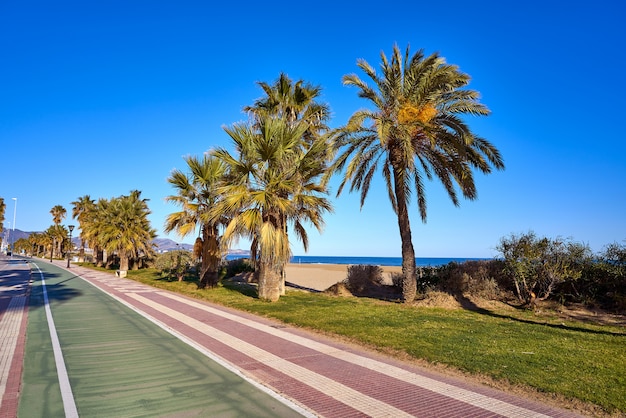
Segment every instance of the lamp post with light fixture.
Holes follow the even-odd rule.
[[[70,258],[72,247],[72,232],[74,228],[74,225],[70,225],[68,226],[69,232],[69,248],[67,254],[67,268],[70,268]]]

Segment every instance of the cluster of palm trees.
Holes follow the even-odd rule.
[[[462,118],[466,115],[488,115],[489,111],[479,100],[479,92],[466,88],[471,78],[436,53],[427,56],[421,51],[411,54],[409,46],[403,54],[396,44],[390,58],[381,52],[380,74],[363,59],[356,64],[373,81],[371,86],[354,74],[343,76],[344,85],[357,87],[359,96],[367,101],[369,108],[356,111],[345,125],[335,129],[329,129],[330,111],[327,105],[319,102],[321,88],[300,80],[295,82],[282,73],[273,84],[258,82],[265,95],[246,108],[249,120],[224,128],[234,147],[232,152],[224,148],[213,149],[201,157],[186,157],[188,173],[175,169],[167,180],[177,192],[165,199],[181,208],[166,218],[165,232],[175,231],[182,236],[198,233],[193,253],[201,261],[200,286],[213,286],[217,283],[220,260],[235,239],[245,237],[251,241],[251,255],[259,285],[259,298],[275,302],[284,292],[284,269],[291,256],[289,237],[297,237],[308,249],[307,224],[320,230],[324,227],[323,215],[333,210],[327,197],[329,181],[335,173],[342,173],[337,197],[347,185],[350,191],[360,191],[363,206],[374,176],[381,174],[385,180],[391,205],[397,216],[402,248],[403,298],[408,303],[415,298],[417,288],[415,259],[409,215],[409,203],[414,192],[422,222],[426,221],[425,181],[435,178],[441,182],[455,205],[459,204],[458,193],[469,200],[477,197],[473,169],[485,173],[505,168],[500,153],[490,142],[474,134]],[[102,251],[116,252],[120,259],[120,270],[128,270],[130,260],[152,253],[151,242],[155,234],[146,217],[150,212],[139,191],[133,191],[127,196],[95,202],[87,195],[74,202],[73,215],[80,223],[83,257],[85,241],[95,251],[97,264],[102,264]],[[55,207],[52,212],[54,223],[41,239],[50,241],[51,254],[67,234],[60,222],[66,214],[63,208]]]
[[[156,236],[156,232],[151,226],[147,216],[151,213],[147,205],[148,199],[142,199],[140,191],[135,190],[126,195],[109,199],[100,198],[96,203],[89,195],[83,196],[73,202],[72,217],[79,221],[81,245],[79,259],[84,261],[85,249],[86,244],[93,250],[96,265],[102,266],[104,262],[104,253],[116,254],[119,259],[119,269],[127,272],[132,261],[132,267],[138,267],[141,259],[150,257],[154,253],[152,242]],[[49,251],[50,260],[63,254],[73,247],[68,238],[69,230],[61,223],[68,213],[61,205],[55,205],[50,212],[53,218],[53,225],[42,233],[32,233],[27,240],[34,254],[39,254],[43,251]]]
[[[88,194],[71,203],[73,207],[72,216],[79,221],[81,245],[79,257],[84,257],[84,251],[86,243],[94,251],[95,263],[99,266],[103,264],[105,251],[109,254],[115,253],[119,259],[119,270],[126,271],[131,267],[137,269],[142,259],[151,257],[154,253],[152,242],[156,235],[156,230],[151,227],[148,216],[151,212],[147,204],[148,199],[141,199],[141,191],[133,190],[129,194],[109,199],[101,198],[94,202]]]
[[[30,234],[27,240],[29,247],[33,253],[38,255],[43,252],[48,252],[51,261],[55,255],[59,256],[71,248],[71,244],[68,239],[69,230],[61,224],[67,213],[66,209],[60,205],[56,205],[49,211],[52,216],[53,224],[47,230],[42,233],[34,233]]]
[[[420,217],[426,221],[426,200],[424,182],[436,177],[440,180],[454,203],[458,205],[457,188],[468,200],[477,198],[472,169],[486,173],[504,167],[499,151],[486,140],[474,135],[460,116],[467,115],[488,115],[488,109],[478,101],[478,92],[465,88],[471,79],[436,53],[426,57],[421,50],[412,55],[408,46],[404,54],[395,46],[390,60],[381,52],[381,74],[377,73],[367,62],[360,60],[357,64],[374,83],[371,87],[355,75],[346,75],[343,80],[345,85],[358,87],[359,96],[367,100],[372,108],[356,111],[345,126],[332,130],[327,127],[331,115],[328,106],[319,102],[320,88],[300,80],[294,83],[284,73],[272,84],[258,83],[266,95],[247,108],[250,120],[224,128],[234,144],[234,153],[221,148],[210,151],[201,158],[187,157],[189,174],[176,169],[168,180],[178,192],[166,199],[180,206],[181,210],[167,216],[165,232],[176,231],[182,236],[201,231],[195,243],[202,261],[201,280],[202,285],[215,285],[221,252],[235,239],[246,236],[251,242],[251,254],[259,284],[259,298],[275,302],[284,291],[284,267],[291,257],[289,238],[291,233],[301,240],[306,251],[308,242],[305,225],[309,223],[319,230],[324,226],[323,215],[333,210],[327,198],[329,180],[336,172],[344,172],[337,195],[350,183],[350,190],[361,190],[361,206],[365,201],[372,178],[380,172],[385,178],[392,207],[397,215],[402,244],[403,272],[403,300],[412,302],[416,293],[416,273],[408,207],[412,192],[416,194]]]

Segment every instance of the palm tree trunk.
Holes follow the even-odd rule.
[[[85,260],[85,243],[84,239],[81,238],[81,248],[79,254],[79,262],[84,262]]]
[[[104,263],[104,251],[98,246],[94,246],[94,248],[95,262],[97,267],[102,267]]]
[[[129,259],[128,255],[126,251],[123,250],[119,252],[120,263],[119,267],[120,271],[128,271],[129,267]]]
[[[220,258],[219,253],[219,244],[217,240],[218,231],[216,226],[204,225],[202,229],[203,233],[202,253],[202,258],[200,274],[200,282],[199,287],[202,289],[207,287],[212,288],[217,285],[219,277],[218,271]]]
[[[279,300],[280,296],[280,290],[281,274],[280,269],[276,269],[274,265],[260,259],[257,265],[259,272],[258,295],[259,299],[274,302]]]
[[[417,288],[416,269],[414,248],[412,242],[412,237],[406,197],[406,193],[403,192],[404,186],[398,175],[394,172],[394,183],[397,206],[397,216],[401,239],[402,253],[402,271],[403,275],[402,298],[404,303],[409,303],[414,301],[417,293]]]

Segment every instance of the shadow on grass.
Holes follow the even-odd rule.
[[[602,335],[608,335],[622,337],[626,337],[626,333],[615,332],[602,330],[596,330],[562,324],[556,324],[548,323],[544,321],[525,319],[510,315],[500,314],[484,308],[480,307],[464,295],[456,293],[458,294],[451,294],[464,309],[484,315],[496,318],[509,320],[532,325],[538,325],[556,329],[565,330]],[[516,309],[521,310],[527,308],[521,307],[513,307]]]

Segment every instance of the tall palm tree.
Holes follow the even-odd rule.
[[[66,216],[67,210],[61,205],[56,205],[49,211],[52,216],[54,225],[59,227],[61,223]],[[58,254],[60,254],[62,250],[63,240],[56,240],[55,238],[54,242],[56,243],[57,247],[56,249]]]
[[[244,110],[251,114],[255,127],[259,128],[263,120],[269,117],[275,117],[282,118],[289,123],[298,123],[305,120],[309,127],[304,131],[302,139],[310,144],[321,139],[329,130],[327,123],[330,118],[330,109],[328,105],[319,101],[322,90],[319,86],[300,80],[293,82],[286,74],[281,72],[276,80],[271,84],[263,82],[258,83],[266,95],[259,99],[251,106],[244,107]],[[252,237],[251,254],[253,265],[256,265],[256,256],[258,248],[258,241],[257,237]],[[285,271],[283,270],[281,277],[281,295],[285,290]],[[288,223],[283,219],[282,223],[286,228]],[[326,156],[330,159],[330,152]],[[329,143],[326,147],[331,148]]]
[[[226,168],[224,162],[210,155],[204,155],[202,159],[190,156],[185,159],[190,171],[189,175],[175,169],[167,180],[177,191],[177,195],[166,196],[166,200],[182,207],[180,211],[169,214],[165,223],[165,232],[175,231],[182,237],[196,232],[199,228],[201,236],[197,240],[201,246],[199,253],[201,261],[200,278],[200,288],[217,286],[219,265],[223,252],[220,246],[220,227],[226,224],[228,219],[221,214],[214,218],[210,216],[209,209],[219,201],[220,197],[217,189],[224,176]]]
[[[80,232],[79,236],[81,241],[81,247],[79,255],[79,259],[81,262],[84,261],[85,248],[85,239],[84,228],[85,224],[89,222],[90,215],[95,209],[95,201],[91,199],[89,195],[85,195],[80,197],[75,201],[71,202],[73,206],[72,213],[72,218],[77,219],[80,225]]]
[[[323,227],[322,213],[332,210],[325,196],[327,190],[320,182],[321,174],[325,173],[328,149],[325,138],[319,138],[308,144],[302,137],[309,127],[307,122],[289,122],[286,118],[266,116],[259,119],[256,124],[237,124],[225,130],[234,142],[238,155],[234,156],[224,149],[218,149],[212,154],[225,162],[228,168],[227,181],[218,189],[223,197],[212,210],[219,214],[228,214],[232,217],[222,237],[226,242],[242,236],[258,242],[257,276],[259,281],[258,294],[261,299],[275,301],[280,298],[282,271],[292,255],[287,232],[287,223],[292,223],[298,237],[308,249],[308,241],[304,222],[309,222],[319,230]]]
[[[337,195],[339,195],[347,182],[351,184],[350,191],[361,190],[361,207],[368,193],[372,178],[381,168],[393,209],[396,214],[402,243],[403,298],[406,303],[414,300],[416,293],[416,270],[408,207],[410,198],[414,188],[421,219],[426,222],[427,207],[424,181],[438,177],[454,204],[458,205],[457,187],[465,198],[472,200],[477,197],[472,169],[477,169],[483,173],[490,173],[492,168],[503,169],[504,165],[499,151],[488,141],[474,134],[461,117],[465,115],[488,115],[489,111],[479,100],[479,92],[465,88],[471,79],[456,66],[448,64],[437,53],[427,56],[421,50],[412,55],[408,46],[403,56],[396,44],[390,62],[381,51],[381,74],[362,59],[356,65],[373,81],[374,86],[369,85],[355,74],[345,75],[343,81],[344,85],[357,87],[359,97],[366,99],[373,108],[356,111],[346,124],[335,132],[336,148],[342,150],[335,161],[334,170],[346,169]]]

